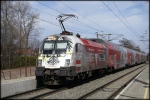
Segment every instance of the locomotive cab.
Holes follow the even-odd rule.
[[[66,80],[73,80],[76,75],[76,68],[73,63],[71,59],[74,54],[76,51],[75,46],[76,46],[74,42],[76,40],[72,38],[75,37],[71,35],[73,34],[67,32],[63,32],[59,35],[57,35],[49,36],[43,40],[43,41],[39,48],[39,55],[37,61],[37,65],[35,75],[36,73],[37,83],[38,81],[38,80],[43,82],[44,84],[49,85],[54,85],[63,84],[62,80],[63,81],[66,82]]]

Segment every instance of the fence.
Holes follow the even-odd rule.
[[[9,56],[5,56],[7,57],[1,57],[1,80],[6,80],[19,78],[23,77],[34,76],[35,74],[35,69],[37,56],[27,56],[13,57],[13,58]]]

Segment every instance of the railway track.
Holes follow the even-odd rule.
[[[68,88],[65,87],[52,91],[44,93],[41,94],[30,98],[28,99],[38,99],[48,95],[52,95],[53,94],[64,90]]]
[[[123,75],[105,84],[95,89],[94,90],[87,93],[79,97],[78,99],[90,99],[88,98],[92,99],[90,98],[93,94],[94,96],[97,92],[101,91],[102,92],[109,93],[104,91],[106,90],[103,89],[107,89],[107,87],[113,84],[118,82],[118,81],[122,79],[128,75],[129,75],[134,72],[138,70],[141,70],[128,81],[120,87],[118,88],[111,94],[106,98],[104,99],[114,99],[116,95],[117,96],[121,91],[122,90],[133,80],[133,79],[143,71],[146,67],[143,68],[143,66],[147,66],[145,65],[142,66],[138,68]]]
[[[45,93],[39,95],[29,98],[30,99],[42,99],[44,97],[52,95],[52,94],[60,92],[73,87],[83,84],[86,82],[87,82],[91,81],[95,79],[95,77],[93,78],[91,78],[87,80],[81,81],[77,83],[72,84],[68,86],[63,87],[59,89],[56,89],[56,90]]]

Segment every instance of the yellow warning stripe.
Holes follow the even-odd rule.
[[[144,99],[147,99],[148,89],[148,85],[149,85],[148,83],[145,90]]]

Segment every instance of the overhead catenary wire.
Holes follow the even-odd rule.
[[[77,11],[70,7],[66,4],[61,1],[60,2],[69,8],[77,13],[91,22],[95,24],[108,31],[113,33],[115,33],[107,29],[96,23],[90,19],[89,19],[82,14],[78,13]]]
[[[148,31],[149,26],[148,24],[148,26],[145,30],[145,33],[142,35],[147,34],[148,36],[148,33],[149,29]]]
[[[62,14],[63,13],[55,9],[44,4],[38,1],[36,1],[43,5],[51,9],[56,11],[57,12]],[[83,24],[87,27],[89,27],[100,32],[104,32],[102,31],[101,31],[90,26],[85,24],[86,23],[84,23],[80,21],[75,19],[77,21]],[[82,16],[86,18],[86,17],[82,15]],[[94,23],[96,24],[95,21]],[[88,18],[88,20],[89,20],[89,19]],[[108,29],[107,28],[107,30],[108,30]]]
[[[135,33],[138,34],[132,27],[128,22],[126,19],[117,6],[113,0],[114,5],[115,5],[119,12],[125,20],[126,22]]]
[[[63,13],[55,9],[44,4],[38,1],[36,1],[43,5],[51,9],[56,11],[57,12],[61,13],[61,14]],[[77,21],[83,24],[87,27],[89,27],[100,32],[104,32],[102,31],[101,31],[90,26],[85,24],[85,23],[82,22],[78,20]],[[76,19],[75,18],[75,20],[76,20]]]
[[[38,1],[37,2],[51,9],[55,10],[55,11],[60,13],[63,14],[63,13],[53,8],[42,3]]]
[[[95,30],[100,31],[100,30],[94,28],[88,25],[87,25],[84,23],[76,19],[75,20],[81,23],[87,27],[89,27]],[[50,9],[55,10],[55,11],[60,13],[63,14],[63,13],[55,9],[44,4],[38,1],[36,1],[43,5],[50,8]]]
[[[88,25],[86,25],[86,24],[79,21],[75,19],[75,20],[79,22],[80,23],[76,23],[72,21],[69,21],[69,22],[77,24],[82,26],[91,28],[95,30],[98,30],[94,28],[93,28]],[[30,7],[36,10],[44,13],[52,16],[57,17],[57,16],[51,14],[40,10],[32,7]],[[78,24],[81,23],[83,24]]]
[[[125,20],[126,22],[127,23],[128,23],[128,24],[133,31],[137,34],[138,34],[132,27],[129,23],[128,22],[119,9],[113,0],[114,5],[115,5],[119,12]],[[145,46],[147,45],[142,41]]]
[[[60,27],[61,26],[57,24],[52,22],[48,21],[38,18],[35,19],[38,19],[47,23]],[[86,31],[80,31],[72,29],[67,27],[67,29],[68,29],[78,32],[83,32],[81,33],[85,32],[86,34]]]
[[[87,19],[86,17],[76,11],[70,7],[63,3],[65,5],[71,9],[79,14],[83,17]],[[42,3],[40,4],[43,4],[45,6],[46,6],[60,13],[63,13],[53,8],[48,6]],[[116,14],[112,11],[124,24],[137,36],[139,38],[127,25],[119,18]],[[92,28],[91,26],[86,25],[86,27],[90,27],[90,28],[94,29],[96,28]],[[98,24],[92,21],[93,20],[88,19],[90,21],[94,23],[94,24]],[[85,25],[85,24],[79,21],[81,23]],[[98,29],[95,30],[100,31]],[[109,7],[108,8],[111,10]],[[100,24],[99,26],[101,27]],[[102,32],[101,30],[100,32]],[[40,3],[40,2],[39,1],[39,3]]]
[[[34,8],[30,6],[31,8],[37,11],[47,14],[56,18],[58,16],[54,15],[53,15],[49,13],[43,11],[36,8]],[[72,22],[74,21],[68,21],[70,22],[78,25],[85,26],[87,25],[82,25],[78,23]]]
[[[132,31],[134,30],[132,30],[127,26],[129,25],[126,25],[115,13],[107,6],[109,5],[107,5],[102,1],[103,4],[115,15],[126,27],[130,30],[140,39],[140,37],[136,34]],[[142,43],[146,46],[144,42]]]
[[[56,23],[50,22],[39,18],[35,18],[38,19],[47,23],[60,27],[60,25],[54,24]],[[85,33],[88,34],[96,34],[94,33],[84,32],[72,29],[68,28],[66,28],[77,32],[79,32],[85,34]],[[104,39],[106,40],[105,37]]]
[[[102,1],[103,4],[115,15],[125,26],[129,29],[139,38],[127,25],[114,13],[108,6],[109,5],[107,5]]]
[[[78,29],[74,31],[80,30],[82,30],[77,32],[83,32],[81,33],[86,32],[87,32],[87,31],[76,28],[68,26],[65,27],[69,27],[71,28],[67,28],[71,30]],[[51,16],[58,17],[56,16],[51,14],[40,10],[36,8],[31,7],[31,8],[41,12],[47,14]],[[77,24],[83,26],[88,27],[85,25],[83,25],[70,21],[69,22]],[[54,23],[52,22],[48,22],[50,23],[54,25]],[[41,21],[43,21],[42,18]],[[58,11],[57,9],[56,11]],[[43,3],[42,2],[42,4],[43,4]],[[78,21],[78,20],[77,19],[77,21]],[[45,22],[46,22],[46,21],[45,20]],[[81,23],[81,22],[80,21],[80,23]],[[82,22],[82,24],[83,24],[83,23]],[[56,24],[55,23],[55,25],[56,25]],[[74,29],[71,29],[72,28]]]
[[[74,30],[76,29],[78,29],[73,27],[67,26],[66,25],[67,29],[72,30],[78,32],[80,32],[84,33],[82,32],[86,33],[88,31],[84,30],[81,30],[82,29]],[[52,25],[54,25],[59,27],[61,26],[53,22],[47,21],[43,19],[37,18],[34,19],[42,20],[40,21],[46,22]],[[28,15],[31,13],[26,13]],[[12,8],[12,7],[8,7],[11,8],[12,10]],[[13,8],[15,10],[18,10],[16,9],[15,9]],[[37,10],[36,7],[35,9]],[[31,8],[33,8],[32,6]],[[49,14],[48,12],[47,14]],[[44,11],[44,13],[45,13],[45,12]],[[53,16],[54,16],[54,15],[53,14]],[[70,27],[70,28],[69,29],[69,27]],[[72,28],[73,28],[73,29],[72,29]],[[80,31],[79,31],[79,30],[80,30]]]

